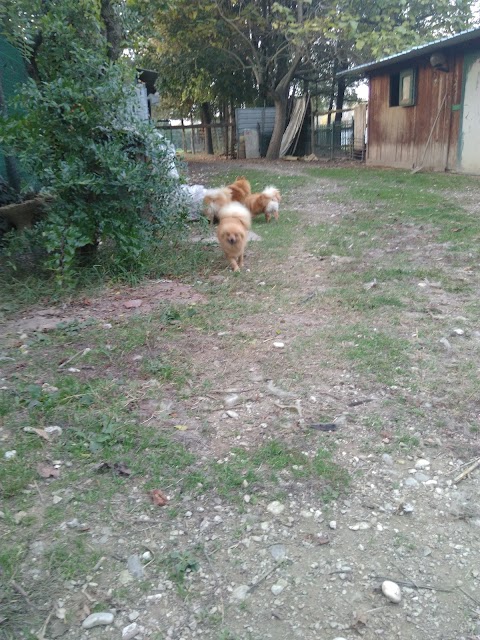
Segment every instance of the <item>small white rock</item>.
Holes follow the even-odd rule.
[[[20,524],[24,518],[25,518],[28,516],[27,512],[23,511],[18,511],[20,512],[15,513],[13,517],[14,521],[16,524]]]
[[[15,458],[17,454],[17,451],[15,450],[9,450],[11,451],[6,451],[4,454],[4,458],[7,460],[11,460]]]
[[[272,343],[275,348],[280,348],[278,349],[284,348],[285,344],[283,342],[279,341],[276,341]]]
[[[230,409],[240,403],[240,396],[237,394],[230,394],[225,397],[223,403],[224,401],[224,406],[226,409]]]
[[[232,410],[227,410],[229,411],[226,411],[227,416],[233,419],[237,419],[239,418],[239,414],[236,412]]]
[[[330,529],[335,530],[337,527],[337,522],[334,520],[333,520],[329,522],[329,525]]]
[[[53,426],[45,426],[44,431],[50,435],[55,436],[61,436],[63,431],[61,427],[56,425],[51,425]]]
[[[446,338],[442,338],[438,341],[448,350],[452,348],[450,343]]]
[[[423,458],[419,459],[418,459],[415,464],[415,469],[424,469],[430,467],[430,461],[426,459],[421,459]]]
[[[82,627],[85,629],[90,629],[97,626],[108,625],[112,623],[114,619],[113,613],[107,612],[97,612],[88,616],[82,623]]]
[[[350,526],[349,525],[349,529],[355,531],[362,530],[366,530],[370,528],[370,524],[366,522],[362,521]]]
[[[133,622],[138,619],[138,618],[140,614],[137,610],[135,610],[128,614],[128,618],[130,622]]]
[[[400,587],[396,583],[392,581],[386,580],[381,585],[382,592],[389,601],[396,604],[400,603],[402,596]]]
[[[274,515],[279,515],[284,512],[285,506],[278,501],[273,501],[267,505],[267,510]]]
[[[232,595],[232,599],[238,600],[241,601],[245,600],[249,592],[249,588],[248,585],[240,585],[233,590]]]
[[[280,594],[284,590],[288,583],[285,580],[281,579],[279,580],[278,580],[276,584],[272,585],[271,590],[272,594],[276,596]]]
[[[140,632],[140,629],[138,625],[134,622],[133,623],[123,628],[122,633],[122,640],[131,640],[137,636]]]

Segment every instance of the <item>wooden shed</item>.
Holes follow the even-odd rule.
[[[475,28],[403,52],[380,60],[362,65],[338,74],[368,77],[369,89],[366,162],[370,165],[414,169],[422,168],[435,171],[452,171],[480,175],[480,28]]]

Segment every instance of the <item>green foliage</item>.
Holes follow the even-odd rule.
[[[58,285],[68,284],[75,280],[80,250],[90,249],[93,256],[100,243],[114,252],[116,263],[128,269],[138,265],[149,245],[160,240],[167,226],[181,220],[182,208],[174,150],[150,124],[140,120],[136,111],[135,72],[127,62],[109,63],[106,54],[106,44],[93,6],[74,8],[72,3],[67,3],[42,18],[43,36],[47,42],[44,55],[37,59],[43,82],[28,82],[18,98],[21,109],[0,123],[0,145],[20,159],[23,165],[52,197],[47,216],[35,228],[29,239],[30,245],[45,252],[44,265],[55,273]],[[19,238],[15,233],[9,244],[9,254],[14,265]]]

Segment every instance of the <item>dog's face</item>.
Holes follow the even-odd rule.
[[[227,245],[234,247],[236,245],[242,244],[245,240],[246,235],[244,230],[239,227],[235,228],[229,228],[222,231],[220,235],[221,241]]]
[[[224,222],[220,221],[218,232],[218,238],[224,252],[227,257],[236,257],[242,255],[246,245],[247,237],[247,231],[243,225],[236,221],[232,221]]]

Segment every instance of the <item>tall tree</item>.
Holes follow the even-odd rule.
[[[322,33],[322,21],[319,17],[320,2],[316,0],[283,0],[277,3],[270,0],[237,2],[233,0],[216,0],[217,11],[231,32],[231,41],[235,43],[235,48],[231,48],[230,53],[242,61],[244,68],[250,69],[255,79],[259,95],[273,102],[276,111],[274,129],[267,153],[268,160],[278,158],[283,134],[286,126],[288,97],[296,73],[301,64],[308,56],[309,49]]]
[[[137,45],[135,49],[137,63],[159,71],[158,86],[164,108],[168,109],[173,117],[186,117],[194,113],[208,126],[216,113],[225,112],[228,104],[242,92],[248,100],[248,94],[253,95],[252,82],[248,87],[248,82],[237,61],[233,60],[225,54],[227,30],[221,24],[211,5],[201,0],[183,0],[166,4],[162,2],[145,4],[140,0],[130,0],[129,6],[137,11],[140,17]],[[211,129],[206,125],[206,152],[213,152]],[[142,28],[147,23],[147,29]]]

